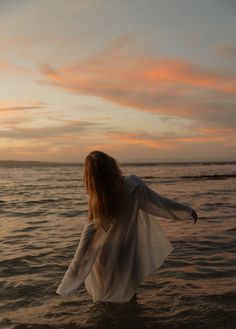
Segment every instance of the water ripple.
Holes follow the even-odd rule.
[[[93,328],[110,329],[114,328],[125,329],[137,328],[180,329],[200,328],[205,329],[235,329],[236,275],[235,258],[236,246],[235,209],[236,190],[235,186],[236,164],[214,165],[199,164],[185,165],[167,165],[130,165],[123,168],[124,173],[134,173],[143,178],[153,188],[162,195],[192,204],[199,214],[199,222],[195,225],[188,221],[162,220],[162,225],[173,244],[174,250],[159,270],[147,278],[138,288],[137,300],[124,305],[105,303],[93,304],[83,285],[78,291],[78,295],[64,298],[55,293],[57,287],[72,259],[79,242],[81,232],[87,217],[87,200],[82,180],[82,168],[74,166],[27,166],[23,168],[9,167],[0,168],[1,187],[0,196],[1,229],[0,234],[0,328],[19,329],[70,329]]]

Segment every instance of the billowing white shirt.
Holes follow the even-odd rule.
[[[84,281],[88,292],[93,296],[93,302],[99,301],[120,302],[127,302],[133,297],[139,284],[143,281],[145,277],[155,271],[163,262],[172,250],[172,246],[161,227],[159,223],[158,217],[177,219],[189,219],[191,216],[192,208],[186,205],[182,204],[161,196],[148,187],[141,179],[134,175],[123,176],[125,190],[127,193],[126,203],[116,224],[111,225],[107,233],[101,228],[97,228],[94,221],[90,221],[84,228],[80,241],[72,261],[65,275],[56,292],[61,295],[66,296],[76,294],[79,287]]]

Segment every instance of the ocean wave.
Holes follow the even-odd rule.
[[[223,180],[231,178],[236,178],[236,174],[234,173],[232,174],[219,174],[209,175],[205,175],[191,176],[193,175],[187,176],[181,176],[179,177],[183,179],[198,180]]]

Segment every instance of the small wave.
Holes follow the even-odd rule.
[[[198,191],[194,193],[196,194],[194,195],[199,196],[214,196],[218,194],[218,192],[213,191],[199,192]]]
[[[234,173],[232,174],[221,174],[207,175],[191,176],[181,176],[179,177],[183,179],[200,180],[223,180],[231,178],[236,178],[236,174]]]
[[[233,228],[225,230],[226,233],[232,235],[236,236],[236,228]]]
[[[27,217],[31,217],[40,216],[45,214],[45,211],[44,210],[40,211],[39,210],[37,211],[32,211],[32,210],[29,212],[19,212],[5,211],[1,211],[1,213],[2,213],[7,217],[15,217],[15,218],[19,217],[23,217],[23,218]]]
[[[50,222],[47,220],[40,220],[38,221],[28,221],[25,223],[30,224],[42,224]]]
[[[24,204],[27,205],[31,205],[49,203],[58,202],[58,199],[39,199],[37,200],[30,200],[25,202]]]
[[[54,326],[42,324],[16,324],[18,325],[13,325],[15,326],[11,329],[57,329],[58,327],[57,325],[56,327]],[[78,329],[80,328],[82,327],[78,327]],[[74,325],[73,328],[75,328]],[[69,327],[67,328],[69,329]]]
[[[152,176],[142,176],[142,179],[146,179],[151,180],[151,179],[155,179],[158,177]]]
[[[31,226],[33,227],[28,227],[20,229],[16,229],[12,231],[13,233],[24,232],[29,232],[39,229],[43,228],[40,226]]]
[[[77,211],[72,211],[62,212],[58,215],[63,216],[71,218],[69,217],[75,217],[80,215],[86,212],[87,211],[79,211],[75,210]]]

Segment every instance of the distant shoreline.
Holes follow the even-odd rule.
[[[168,162],[124,162],[120,162],[120,165],[129,166],[149,166],[170,165],[217,165],[236,164],[236,161],[232,161],[228,160],[230,161],[182,161],[176,162],[178,161]],[[38,161],[28,160],[30,161],[22,160],[0,160],[0,166],[14,167],[19,166],[82,166],[83,164],[84,163],[76,162],[58,162],[42,161]]]

